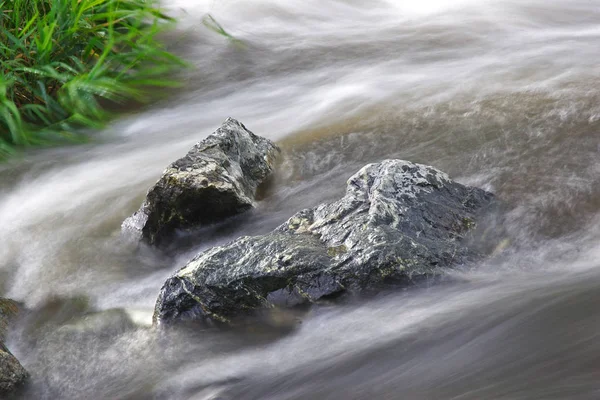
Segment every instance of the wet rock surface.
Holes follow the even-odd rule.
[[[64,337],[73,337],[80,341],[85,337],[92,337],[98,339],[118,335],[128,331],[134,330],[136,326],[125,309],[117,308],[101,310],[94,309],[90,304],[88,298],[84,296],[76,296],[64,298],[59,297],[48,299],[46,303],[30,312],[20,319],[19,327],[22,341],[32,348],[38,345],[37,340],[42,337],[46,342],[49,338]]]
[[[123,223],[123,230],[129,234],[133,233],[136,239],[141,239],[151,245],[159,246],[167,244],[177,233],[220,221],[226,218],[246,211],[254,206],[257,188],[266,181],[273,171],[275,161],[279,153],[278,147],[271,141],[253,134],[244,125],[232,118],[228,118],[219,129],[197,144],[183,157],[169,166],[155,185],[149,189],[147,196],[140,209]]]
[[[24,384],[29,376],[27,372],[19,362],[8,349],[4,343],[6,337],[9,321],[18,313],[19,307],[16,303],[8,299],[0,298],[0,396],[7,395],[16,390]]]
[[[483,190],[458,184],[436,168],[400,160],[387,160],[365,166],[348,180],[346,194],[338,201],[299,212],[269,234],[253,237],[242,237],[224,246],[212,248],[198,255],[164,283],[156,305],[154,319],[156,324],[168,324],[175,321],[196,320],[212,323],[233,323],[238,317],[251,314],[260,309],[276,307],[290,307],[312,303],[345,293],[363,293],[391,285],[406,285],[418,278],[435,276],[447,268],[463,264],[479,254],[468,246],[466,238],[476,225],[476,220],[483,207],[491,203],[493,195]]]

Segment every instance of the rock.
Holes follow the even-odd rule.
[[[91,312],[91,308],[87,296],[78,296],[67,298],[56,297],[48,299],[45,303],[28,313],[22,319],[23,331],[24,337],[42,337],[46,335],[48,331],[54,330],[61,326],[66,324]]]
[[[240,238],[224,246],[212,248],[200,254],[166,281],[159,294],[154,315],[155,324],[166,324],[176,321],[194,319],[211,323],[215,322],[232,323],[236,317],[251,314],[259,309],[279,306],[288,307],[315,302],[345,293],[362,293],[386,287],[409,284],[417,278],[433,276],[447,268],[461,264],[479,254],[466,245],[464,238],[475,226],[476,217],[483,207],[491,203],[493,195],[481,189],[465,186],[453,181],[444,173],[432,167],[399,160],[388,160],[365,166],[347,181],[346,195],[336,202],[301,211],[270,233],[262,236]]]
[[[176,161],[167,168],[157,183],[148,191],[147,196],[140,209],[123,223],[123,231],[132,232],[136,238],[140,238],[152,245],[159,246],[166,243],[175,236],[176,232],[188,230],[220,221],[226,218],[246,211],[255,205],[255,196],[257,189],[272,173],[279,148],[269,140],[255,135],[242,124],[234,119],[228,118],[217,131],[198,143],[182,158]]]
[[[124,309],[117,308],[106,310],[91,312],[79,318],[75,318],[67,323],[56,329],[55,334],[59,335],[70,336],[80,339],[84,336],[89,336],[96,339],[105,338],[113,338],[117,336],[136,329],[136,326],[128,314]]]
[[[87,297],[81,296],[64,298],[58,297],[48,299],[44,304],[20,318],[21,340],[31,347],[36,347],[39,339],[46,340],[50,337],[54,338],[72,336],[79,340],[86,336],[98,339],[105,337],[113,337],[138,328],[125,309],[117,308],[102,310],[97,310],[92,308]]]
[[[10,321],[17,315],[19,311],[19,307],[18,303],[12,300],[3,298],[0,297],[0,343],[5,341],[8,330]]]
[[[6,336],[9,322],[18,312],[18,307],[17,303],[8,299],[0,298],[0,395],[6,395],[13,392],[25,383],[29,375],[23,367],[7,348],[4,343]]]

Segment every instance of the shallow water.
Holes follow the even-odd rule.
[[[196,66],[186,76],[186,88],[164,102],[118,121],[92,145],[33,153],[0,168],[0,294],[23,302],[29,309],[12,334],[9,345],[33,377],[24,399],[600,399],[600,318],[595,310],[600,290],[600,96],[595,89],[600,79],[600,3],[581,0],[387,0],[361,1],[273,0],[175,1],[169,6],[183,19],[179,31],[168,36],[172,46]],[[345,180],[364,164],[388,158],[400,158],[437,166],[459,181],[492,190],[507,207],[502,245],[493,258],[454,273],[452,282],[381,295],[362,304],[311,310],[293,330],[279,329],[220,334],[183,330],[160,336],[148,328],[158,291],[164,280],[196,252],[242,235],[267,232],[298,210],[341,196]],[[137,252],[119,239],[119,223],[136,209],[163,168],[212,131],[229,115],[238,119],[256,133],[279,141],[286,155],[271,191],[255,212],[206,231],[202,243],[171,257],[145,250]],[[208,12],[244,44],[236,44],[206,29],[200,20]],[[85,314],[120,307],[136,322],[135,326],[119,313]]]

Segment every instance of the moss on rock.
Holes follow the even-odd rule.
[[[22,386],[28,379],[29,375],[20,363],[8,349],[4,343],[7,334],[10,321],[15,317],[19,310],[18,304],[10,299],[0,298],[0,395],[7,395]]]

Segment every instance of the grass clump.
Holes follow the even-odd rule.
[[[155,7],[151,0],[0,0],[0,158],[20,148],[31,146],[49,145],[83,139],[82,128],[101,128],[111,115],[106,106],[132,101],[143,103],[148,100],[149,89],[178,86],[177,80],[168,78],[178,68],[185,65],[183,61],[165,50],[157,36],[171,25],[172,20]]]
[[[206,14],[203,18],[202,22],[207,28],[215,33],[224,37],[233,43],[239,45],[243,45],[243,42],[232,35],[227,31],[224,28],[211,14]]]

